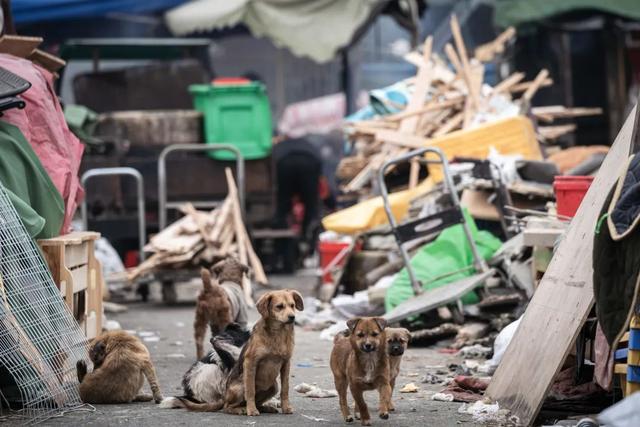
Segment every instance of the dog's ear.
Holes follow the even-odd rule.
[[[305,310],[304,309],[304,305],[302,296],[298,291],[294,290],[288,290],[291,294],[293,297],[295,304],[295,306],[296,310],[301,311]]]
[[[272,292],[267,292],[259,298],[256,304],[256,308],[259,313],[263,318],[268,318],[273,294]]]
[[[379,317],[378,317],[373,318],[373,319],[379,327],[382,332],[386,327],[387,325],[387,323],[386,319]]]
[[[411,341],[411,334],[409,330],[405,328],[401,328],[401,332],[404,338],[409,342]]]
[[[213,266],[211,270],[216,276],[219,275],[223,268],[226,263],[226,260],[221,260]]]
[[[361,318],[357,317],[356,318],[348,319],[346,323],[348,328],[350,332],[353,332]]]

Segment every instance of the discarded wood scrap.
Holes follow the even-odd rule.
[[[542,69],[532,81],[524,81],[525,73],[517,72],[507,76],[493,87],[483,82],[485,63],[491,61],[505,50],[505,45],[515,37],[515,29],[510,28],[498,36],[494,41],[479,47],[470,55],[463,39],[458,21],[454,14],[450,23],[454,43],[445,45],[443,57],[432,51],[431,37],[426,39],[421,53],[412,52],[404,57],[418,68],[416,76],[399,82],[407,86],[407,105],[399,106],[377,99],[391,109],[391,114],[378,116],[365,120],[346,123],[346,132],[354,147],[354,156],[342,158],[338,171],[339,178],[344,181],[343,192],[363,193],[372,185],[381,166],[389,159],[403,154],[412,149],[428,145],[431,139],[441,137],[457,131],[472,129],[484,124],[519,115],[528,115],[531,101],[540,88],[554,84],[547,70]],[[601,113],[600,109],[584,108],[566,108],[562,106],[534,107],[530,114],[547,125],[557,119],[568,119]],[[574,124],[564,124],[541,128],[537,134],[540,140],[548,142],[575,130]],[[415,187],[418,180],[419,164],[415,162],[411,165],[409,188]]]
[[[592,269],[593,235],[601,208],[610,188],[614,185],[633,147],[632,136],[635,126],[634,122],[638,105],[627,119],[570,225],[565,238],[561,242],[522,319],[519,326],[498,367],[485,394],[499,403],[500,407],[511,410],[523,425],[532,425],[583,324],[594,303]]]
[[[145,261],[128,272],[128,278],[131,282],[142,275],[161,270],[187,268],[195,269],[199,266],[207,266],[229,256],[234,256],[243,263],[250,266],[257,284],[267,285],[268,281],[261,262],[254,250],[242,217],[236,185],[230,170],[225,170],[229,192],[228,196],[219,207],[209,212],[196,210],[191,204],[187,203],[181,209],[185,215],[151,238],[145,248],[146,252],[153,253]],[[242,285],[248,302],[251,298],[251,287],[248,279]]]

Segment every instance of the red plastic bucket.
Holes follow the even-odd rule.
[[[348,243],[328,241],[320,241],[318,245],[318,249],[320,258],[320,266],[323,271],[340,253],[343,250],[351,245]],[[326,272],[322,277],[323,283],[333,283],[333,279],[330,272]],[[346,258],[345,256],[337,265],[343,265]]]
[[[557,213],[564,216],[573,217],[576,213],[581,203],[593,180],[594,176],[555,176],[553,187],[556,196],[557,208]]]

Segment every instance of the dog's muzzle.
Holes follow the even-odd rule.
[[[295,316],[288,316],[288,319],[286,323],[289,324],[293,324],[295,321]]]
[[[375,351],[376,351],[376,347],[373,345],[369,344],[365,344],[361,346],[362,351],[368,353]]]

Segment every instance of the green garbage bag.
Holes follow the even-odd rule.
[[[473,258],[470,246],[465,236],[462,225],[454,225],[442,231],[436,240],[420,248],[410,261],[418,280],[422,282],[425,290],[437,288],[467,277],[473,274],[472,270],[461,272],[433,281],[431,280],[451,272],[463,269],[473,264]],[[386,293],[385,300],[385,309],[389,311],[414,295],[407,269],[403,267]],[[481,257],[488,261],[501,246],[501,241],[489,232],[478,230],[471,216],[465,210],[464,214]],[[474,291],[462,297],[463,304],[472,304],[478,302],[478,298]]]

